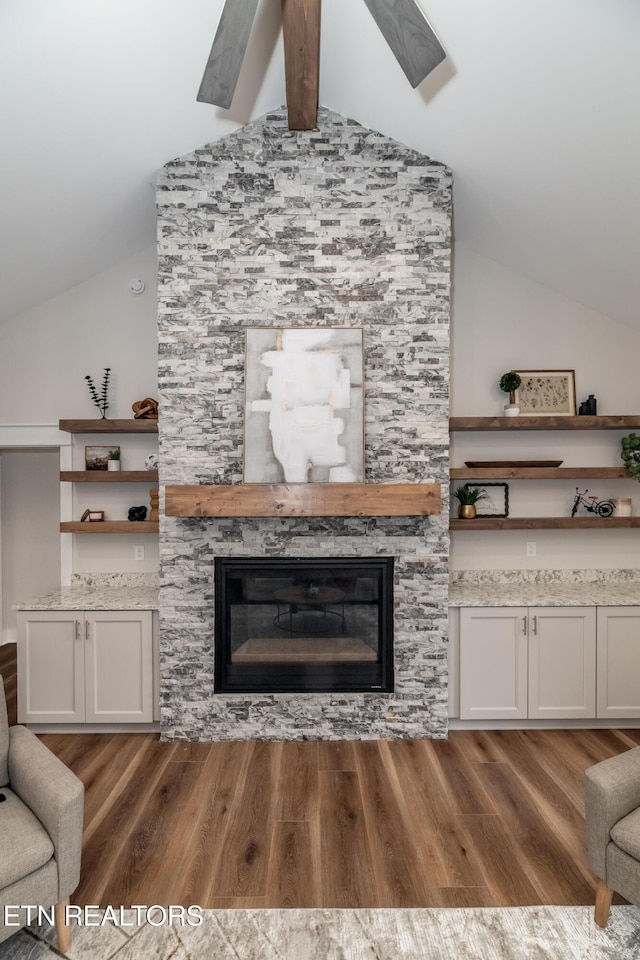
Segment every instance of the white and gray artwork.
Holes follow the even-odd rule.
[[[364,478],[364,424],[363,331],[359,328],[324,328],[282,329],[251,328],[246,330],[244,481],[250,483],[307,482],[362,482]]]

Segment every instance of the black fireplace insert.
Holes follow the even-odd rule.
[[[334,558],[220,558],[215,560],[215,692],[393,692],[393,557],[355,558]]]

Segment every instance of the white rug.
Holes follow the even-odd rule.
[[[118,926],[111,922],[92,927],[74,927],[70,960],[404,960],[591,960],[640,960],[640,909],[630,906],[613,907],[606,931],[593,924],[592,907],[555,907],[375,910],[251,910],[205,911],[201,926]],[[56,955],[54,934],[50,927],[31,926],[0,944],[0,960],[52,960]]]

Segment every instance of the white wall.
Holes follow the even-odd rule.
[[[15,641],[16,614],[11,608],[11,604],[55,589],[60,583],[59,506],[59,450],[2,450],[0,458],[0,537],[2,552],[2,642]]]
[[[108,416],[112,418],[132,417],[131,403],[157,393],[156,300],[156,272],[155,251],[152,247],[29,311],[0,324],[0,409],[2,423],[56,423],[61,418],[90,418],[101,415],[91,402],[84,376],[88,374],[100,385],[104,366],[112,367]],[[128,282],[133,277],[142,277],[148,286],[146,292],[137,298],[128,292]]]
[[[639,412],[637,367],[640,359],[640,331],[617,323],[483,257],[458,242],[455,253],[452,338],[452,415],[498,416],[506,399],[496,386],[501,374],[510,369],[575,369],[578,403],[592,393],[597,396],[599,414],[626,414]],[[452,539],[452,568],[640,567],[639,531],[598,531],[472,532],[454,532]],[[455,434],[452,446],[452,466],[464,466],[465,459],[563,459],[563,466],[620,466],[620,438],[625,431]],[[569,515],[577,481],[512,481],[510,487],[512,516]],[[633,497],[633,514],[640,514],[640,488],[635,481],[587,481],[580,485],[601,497]],[[537,542],[537,558],[525,558],[526,541]]]
[[[91,374],[98,387],[101,383],[104,367],[111,367],[109,418],[132,418],[132,403],[147,396],[157,397],[156,276],[155,248],[153,247],[22,315],[0,324],[0,416],[2,423],[26,424],[41,423],[55,424],[62,418],[99,419],[99,411],[92,405],[84,376]],[[74,572],[119,571],[143,572],[158,569],[157,536],[107,535],[74,537]],[[74,520],[79,518],[85,506],[106,510],[109,519],[126,519],[126,507],[149,503],[148,488],[142,485],[76,486],[74,491]],[[116,438],[85,434],[74,439],[74,469],[83,469],[84,444],[118,442],[123,450],[123,466],[142,470],[146,454],[157,449],[156,437]],[[136,276],[144,279],[148,290],[137,298],[128,292],[129,281]],[[133,560],[133,546],[145,545],[145,562]],[[5,496],[12,497],[11,480],[7,480]]]

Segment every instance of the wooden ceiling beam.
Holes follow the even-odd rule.
[[[287,101],[289,128],[293,130],[311,130],[317,126],[317,116],[319,91],[320,39],[321,0],[282,0],[282,9]]]

